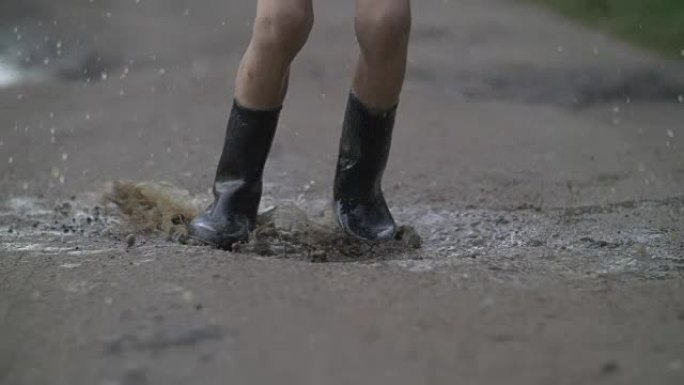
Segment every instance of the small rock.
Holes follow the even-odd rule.
[[[128,234],[126,237],[126,242],[127,248],[131,248],[135,245],[136,241],[136,238],[134,234]]]
[[[601,368],[601,372],[607,374],[615,373],[616,372],[620,369],[618,364],[614,361],[607,361],[609,362],[604,363],[602,367]]]
[[[541,240],[535,239],[533,239],[529,241],[528,244],[529,247],[540,247],[544,245],[544,242]]]
[[[314,263],[323,263],[328,262],[327,254],[325,252],[321,251],[317,251],[311,254],[311,262]]]

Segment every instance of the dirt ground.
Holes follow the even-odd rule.
[[[134,385],[157,384],[682,384],[684,379],[684,61],[665,61],[519,0],[416,0],[409,68],[384,188],[397,221],[414,226],[423,239],[423,248],[381,254],[371,247],[358,259],[318,259],[310,253],[230,253],[178,244],[156,234],[135,234],[115,209],[100,200],[106,182],[115,180],[164,181],[189,191],[196,202],[206,202],[226,123],[234,73],[249,32],[254,2],[206,0],[100,0],[63,2],[5,0],[0,5],[0,63],[25,75],[21,82],[0,90],[0,383],[11,385],[59,384]],[[265,205],[293,205],[314,214],[328,204],[342,116],[356,50],[353,34],[352,1],[318,1],[312,38],[293,67],[291,87],[265,177]]]

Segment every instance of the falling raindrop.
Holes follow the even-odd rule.
[[[670,138],[674,138],[674,131],[670,129],[669,128],[666,132],[667,136]]]
[[[166,69],[164,68],[160,68],[159,70],[159,74],[162,75],[166,74]]]
[[[14,159],[11,155],[8,160],[8,161],[9,164],[13,164],[14,160]]]
[[[65,152],[66,153],[62,153],[61,157],[62,161],[66,161],[68,158],[68,154]]]
[[[105,72],[102,72],[101,74],[101,78],[103,81],[107,80],[108,76],[109,75]]]

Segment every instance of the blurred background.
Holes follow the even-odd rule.
[[[551,0],[547,1],[427,1],[414,5],[414,29],[397,142],[387,180],[397,185],[446,165],[436,196],[446,188],[454,199],[465,203],[514,204],[523,196],[538,203],[563,204],[589,202],[591,198],[632,199],[648,193],[665,194],[677,191],[684,172],[678,132],[682,115],[683,7],[676,1]],[[231,100],[234,73],[249,36],[255,2],[158,0],[88,0],[63,2],[4,0],[0,3],[0,98],[2,105],[2,193],[21,194],[25,190],[66,194],[71,190],[92,189],[94,184],[120,178],[168,180],[197,192],[204,192],[212,176]],[[294,189],[313,180],[324,193],[335,158],[337,134],[356,51],[353,34],[352,1],[315,3],[317,21],[311,39],[293,67],[293,81],[268,173],[290,177]],[[553,196],[541,196],[540,190],[555,190]],[[427,195],[422,182],[415,194]],[[408,182],[407,193],[417,184]]]

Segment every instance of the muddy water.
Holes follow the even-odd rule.
[[[519,272],[544,271],[582,277],[629,274],[644,278],[661,278],[684,275],[684,230],[680,219],[684,214],[684,197],[657,201],[625,202],[611,205],[564,208],[521,207],[513,210],[457,209],[435,206],[416,205],[392,208],[398,222],[411,225],[402,227],[402,237],[394,242],[375,244],[356,241],[342,235],[332,221],[327,203],[324,199],[288,201],[264,196],[258,226],[249,243],[237,246],[236,252],[275,258],[289,258],[315,262],[389,262],[420,272],[440,266],[479,263],[511,276]],[[107,202],[99,193],[77,195],[70,200],[55,202],[28,197],[19,197],[5,201],[0,212],[0,251],[17,252],[22,251],[59,256],[83,256],[130,248],[190,247],[186,238],[177,234],[177,228],[154,231],[149,227],[141,228],[133,213],[123,214],[117,205]],[[193,199],[184,194],[174,194],[169,195],[181,200],[176,206],[163,206],[162,210],[178,210],[179,206],[201,207],[210,197],[204,196]],[[142,202],[147,208],[155,202]]]

